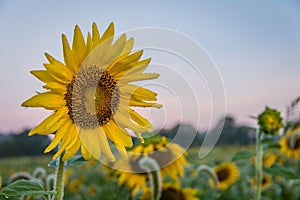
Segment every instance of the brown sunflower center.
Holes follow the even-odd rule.
[[[181,191],[174,188],[166,188],[168,189],[164,189],[162,192],[160,200],[184,200],[186,199],[184,194]]]
[[[68,114],[74,123],[82,128],[93,128],[107,124],[116,110],[119,104],[119,90],[113,77],[106,71],[101,70],[96,66],[90,66],[92,67],[81,68],[73,82],[67,85],[67,92],[65,95],[66,105],[69,111]]]
[[[263,177],[262,181],[262,185],[266,185],[268,182],[267,178],[265,177]]]
[[[229,177],[230,173],[229,169],[225,168],[221,169],[218,171],[216,173],[217,176],[219,181],[223,181],[227,179]]]

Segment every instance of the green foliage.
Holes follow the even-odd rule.
[[[232,158],[232,162],[233,162],[244,159],[248,159],[256,155],[252,152],[246,151],[238,151]]]
[[[44,188],[38,183],[33,181],[25,180],[19,180],[3,188],[2,189],[0,192],[0,196],[7,197],[17,197],[25,195],[50,195],[55,193],[51,191],[44,191]]]
[[[238,146],[216,146],[213,150],[206,158],[199,160],[198,155],[199,148],[192,148],[188,150],[187,160],[191,163],[185,170],[185,175],[180,179],[182,187],[198,188],[198,197],[202,200],[231,200],[235,199],[252,200],[255,196],[253,183],[250,181],[255,174],[254,169],[254,163],[253,159],[255,147],[253,146],[248,147]],[[90,161],[81,165],[72,165],[68,167],[65,179],[66,183],[64,200],[86,200],[95,200],[99,199],[112,200],[126,200],[130,199],[130,190],[124,186],[118,185],[117,180],[118,180],[114,170],[104,166],[100,162]],[[264,167],[264,172],[272,177],[272,185],[262,191],[262,199],[267,200],[275,199],[279,200],[292,199],[297,199],[300,193],[297,189],[300,185],[300,161],[296,162],[292,160],[286,159],[281,163],[277,162],[268,168]],[[205,173],[198,174],[196,169],[203,164],[213,167],[225,161],[231,161],[238,166],[240,173],[240,179],[226,190],[222,191],[212,188],[208,181],[212,178]],[[5,186],[7,182],[8,177],[6,173],[11,173],[6,169],[27,169],[30,174],[38,166],[47,166],[47,161],[52,158],[43,156],[29,161],[30,158],[1,159],[0,165],[2,180]],[[74,156],[74,162],[82,160],[80,156]],[[135,200],[138,199],[140,193],[131,199]],[[278,156],[278,152],[276,149],[271,151]],[[54,168],[50,167],[46,170],[54,171]],[[7,164],[12,162],[12,166]],[[41,190],[45,192],[45,189]]]
[[[278,175],[276,176],[281,176],[285,178],[286,179],[296,179],[297,177],[295,173],[293,172],[288,168],[284,166],[276,164],[273,164],[270,168],[266,168],[264,169],[266,172],[275,176]]]

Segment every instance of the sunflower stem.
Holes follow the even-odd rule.
[[[65,164],[63,160],[62,159],[63,155],[60,155],[57,161],[57,165],[55,177],[55,182],[54,191],[57,193],[53,196],[52,200],[61,200],[63,199],[64,191],[64,174]]]
[[[261,198],[261,193],[262,187],[261,189],[262,179],[262,158],[263,154],[262,141],[262,137],[263,133],[262,132],[258,130],[256,134],[256,181],[257,186],[256,189],[256,200],[260,200]]]
[[[159,200],[161,196],[162,187],[162,183],[161,176],[158,163],[153,159],[152,158],[144,157],[146,158],[142,158],[139,162],[140,167],[145,170],[149,174],[150,178],[151,187],[152,195],[152,200]]]
[[[198,174],[202,173],[200,172],[205,172],[207,173],[213,178],[215,186],[217,187],[215,188],[219,188],[219,181],[217,175],[214,170],[210,167],[206,165],[202,165],[197,168]]]

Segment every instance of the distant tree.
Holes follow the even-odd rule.
[[[255,140],[255,129],[244,125],[241,126],[236,124],[234,118],[230,116],[228,116],[223,119],[221,119],[218,125],[224,122],[224,125],[221,134],[217,143],[217,145],[233,145],[231,144],[245,145],[254,144]]]
[[[22,132],[17,134],[11,134],[7,136],[0,135],[0,157],[8,157],[25,156],[42,155],[45,148],[50,144],[51,140],[46,136],[40,135],[36,135],[29,137],[28,138],[28,134],[29,130],[26,130]]]

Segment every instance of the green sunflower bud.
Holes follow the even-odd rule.
[[[269,107],[266,107],[265,111],[261,113],[258,117],[258,123],[260,127],[260,132],[264,132],[266,134],[270,134],[274,135],[279,133],[279,131],[283,126],[283,120],[280,114],[280,112],[274,109],[270,109]]]

